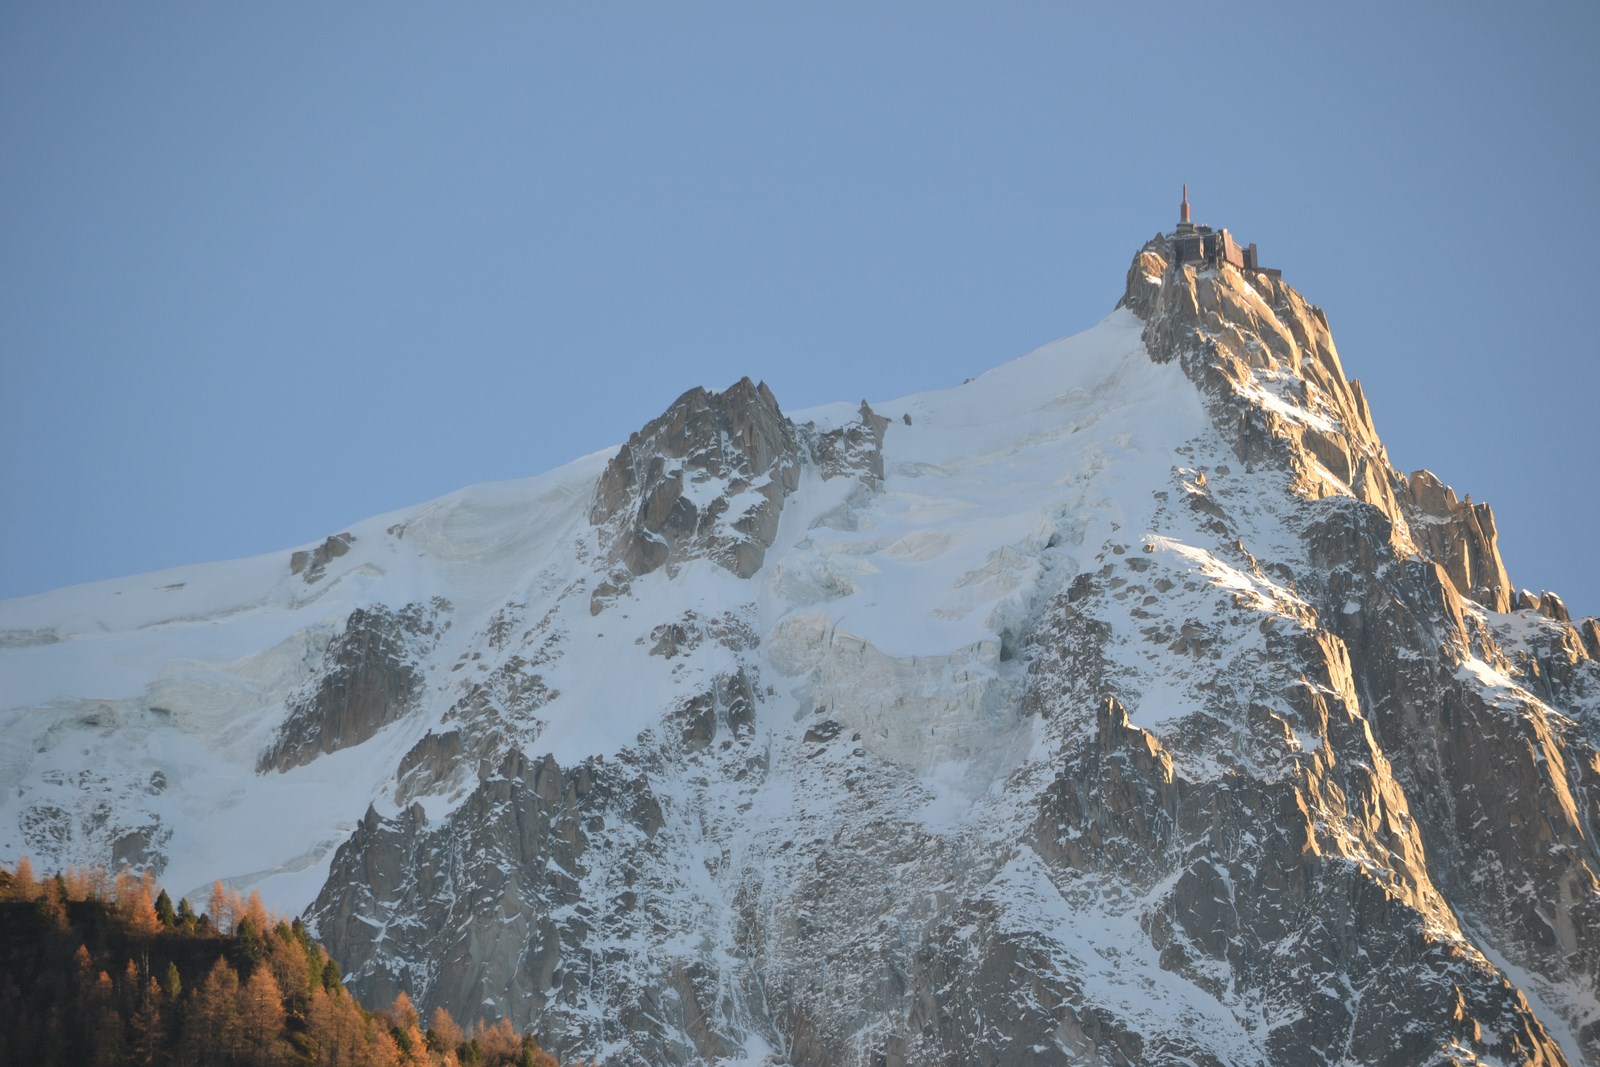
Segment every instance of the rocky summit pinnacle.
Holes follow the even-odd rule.
[[[1324,313],[1227,234],[1191,222],[1186,192],[1179,227],[1137,251],[1117,310],[1099,325],[946,390],[786,414],[764,383],[688,391],[619,448],[530,480],[471,488],[289,554],[128,579],[0,604],[0,858],[29,853],[37,866],[128,861],[197,896],[217,876],[309,918],[363,995],[513,1022],[562,1056],[629,1065],[1568,1064],[1600,1063],[1600,622],[1573,618],[1556,594],[1515,590],[1498,553],[1495,516],[1422,470],[1405,476],[1391,466],[1359,383],[1347,379]]]

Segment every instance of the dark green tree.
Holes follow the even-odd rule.
[[[234,935],[238,941],[241,953],[252,963],[258,963],[264,958],[265,950],[256,923],[247,916],[241,916],[235,924]]]
[[[181,995],[183,987],[181,977],[175,962],[169,962],[161,983],[161,988],[164,995],[170,1003],[176,1003]]]
[[[322,987],[327,992],[334,993],[342,990],[342,973],[336,961],[329,957],[323,968],[321,978]]]
[[[155,902],[155,912],[158,919],[165,928],[170,930],[176,927],[178,923],[178,916],[173,906],[170,896],[166,890],[162,888]]]

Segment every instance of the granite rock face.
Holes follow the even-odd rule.
[[[287,714],[269,748],[261,754],[257,769],[284,771],[307,763],[319,756],[360,744],[416,709],[424,659],[436,644],[441,622],[439,616],[449,605],[439,602],[429,606],[411,603],[396,611],[380,606],[356,609],[347,620],[344,630],[327,645],[322,664],[309,684],[291,698]]]
[[[297,550],[291,554],[290,573],[299,576],[309,585],[314,584],[322,578],[329,562],[347,554],[354,539],[352,534],[346,532],[328,537],[321,544],[310,550]]]
[[[589,518],[603,531],[602,540],[610,560],[635,577],[694,558],[708,558],[745,579],[757,572],[775,536],[785,496],[796,488],[801,458],[794,426],[782,414],[770,389],[745,378],[720,394],[697,388],[682,395],[664,414],[633,435],[612,460],[597,485]]]
[[[1279,280],[1230,270],[1165,270],[1157,287],[1145,279],[1163,255],[1158,246],[1145,248],[1131,303],[1143,299],[1153,358],[1178,359],[1204,392],[1219,431],[1233,430],[1233,452],[1243,461],[1281,472],[1303,502],[1297,521],[1303,558],[1274,560],[1311,610],[1306,622],[1330,654],[1314,658],[1341,665],[1343,706],[1363,719],[1367,748],[1319,744],[1307,783],[1333,773],[1340,787],[1319,793],[1353,802],[1349,767],[1380,786],[1386,804],[1361,800],[1368,827],[1341,839],[1405,849],[1406,855],[1361,864],[1364,871],[1392,871],[1423,930],[1452,930],[1466,964],[1478,951],[1511,963],[1547,1004],[1569,998],[1565,1020],[1586,1057],[1600,1057],[1600,1021],[1579,1004],[1600,982],[1597,948],[1596,760],[1592,686],[1597,669],[1579,633],[1547,599],[1528,607],[1551,621],[1509,615],[1512,589],[1496,547],[1494,518],[1487,505],[1462,502],[1426,470],[1404,478],[1387,464],[1359,390],[1344,382],[1323,318]],[[1523,1004],[1515,1045],[1492,1051],[1517,1063],[1560,1058]],[[1495,1001],[1499,978],[1481,965],[1475,983],[1452,980],[1469,1018],[1476,1013],[1469,990]],[[1424,971],[1390,991],[1397,1003],[1414,1006],[1404,991],[1431,979]],[[1216,520],[1230,531],[1244,526],[1224,502]],[[1505,1023],[1483,1018],[1475,1025],[1482,1033],[1506,1035]],[[1375,1044],[1360,1062],[1412,1062],[1401,1055],[1385,1059]],[[1531,648],[1510,658],[1504,649],[1514,640]],[[1270,312],[1278,328],[1260,328]],[[1325,813],[1318,825],[1338,825]]]
[[[817,432],[814,427],[807,427],[812,457],[823,478],[854,477],[868,490],[880,488],[885,475],[882,454],[883,440],[891,420],[878,414],[863,400],[860,406],[858,420],[824,432]]]
[[[651,947],[664,934],[693,928],[695,917],[682,900],[684,886],[703,874],[706,858],[699,850],[702,813],[665,806],[654,790],[659,776],[728,779],[759,765],[749,724],[755,700],[748,679],[736,673],[682,703],[670,718],[619,761],[589,760],[566,770],[549,757],[533,762],[517,749],[478,774],[448,818],[431,823],[418,803],[385,818],[371,810],[339,852],[311,913],[362,991],[382,1000],[402,991],[469,1013],[492,1003],[499,1014],[540,1021],[543,1043],[565,1056],[590,1055],[626,1034],[629,1058],[638,1062],[687,1062],[734,1055],[746,1036],[730,1016],[729,993],[717,971],[696,960],[655,958]]]
[[[1511,610],[1511,585],[1495,544],[1497,535],[1493,513],[1487,504],[1458,501],[1453,491],[1428,471],[1416,471],[1407,478],[1401,499],[1411,531],[1426,555],[1444,567],[1457,592],[1500,614]]]

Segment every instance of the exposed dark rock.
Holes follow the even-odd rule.
[[[323,577],[327,564],[336,558],[344,556],[356,538],[350,532],[344,532],[327,537],[324,542],[310,550],[298,550],[292,553],[290,564],[291,575],[301,575],[307,584],[313,584]]]
[[[650,654],[669,659],[692,652],[708,639],[734,652],[744,651],[759,646],[759,638],[747,619],[733,612],[726,612],[717,617],[705,618],[690,610],[677,620],[655,626],[649,636]]]
[[[1150,1043],[1111,1012],[1095,1006],[1095,991],[1084,978],[1060,966],[1044,934],[1005,928],[996,904],[980,900],[965,905],[933,930],[917,952],[911,1014],[906,1028],[888,1039],[881,1063],[909,1067],[926,1064],[953,1067],[1053,1067],[1072,1062],[1099,1064],[1191,1063],[1198,1067],[1221,1067],[1223,1062],[1197,1046],[1178,1047],[1163,1041]],[[1016,1006],[996,1018],[996,1005]]]
[[[1584,648],[1592,660],[1600,660],[1600,621],[1593,617],[1587,617],[1580,622],[1578,628]]]
[[[801,459],[794,427],[782,414],[770,389],[745,378],[720,394],[697,388],[682,395],[666,412],[630,438],[606,468],[597,485],[589,519],[602,530],[602,543],[611,559],[635,577],[697,558],[708,558],[743,578],[755,574],[776,534],[784,497],[797,486]]]
[[[565,1059],[624,1035],[617,1062],[685,1062],[728,1055],[738,1047],[724,1031],[726,1012],[716,975],[695,964],[654,965],[638,951],[650,931],[670,919],[656,910],[661,878],[673,876],[662,851],[664,815],[645,774],[620,762],[587,762],[571,770],[511,752],[443,822],[430,824],[417,804],[386,820],[371,811],[334,859],[330,878],[310,912],[319,931],[363,995],[385,1000],[405,990],[425,1005],[447,1004],[467,1018],[512,1003],[519,1017],[542,1019],[541,1040]],[[737,732],[748,711],[748,686],[734,679],[706,699],[714,719]],[[609,1023],[577,1009],[609,985],[621,999],[608,1009]],[[596,954],[595,937],[614,946]]]
[[[1243,825],[1274,827],[1263,843],[1283,840],[1289,851],[1267,864],[1263,855],[1222,879],[1254,877],[1260,890],[1214,913],[1216,892],[1193,866],[1175,882],[1174,931],[1185,931],[1183,958],[1229,957],[1238,983],[1246,960],[1278,956],[1261,938],[1273,926],[1243,913],[1297,901],[1322,901],[1311,913],[1333,919],[1333,930],[1362,931],[1356,943],[1317,945],[1322,923],[1300,923],[1295,952],[1307,972],[1343,973],[1345,982],[1384,984],[1390,1019],[1350,1018],[1337,999],[1321,1001],[1307,987],[1264,994],[1300,1004],[1305,1014],[1286,1034],[1282,1063],[1349,1033],[1347,1055],[1362,1063],[1421,1063],[1438,1044],[1397,1042],[1396,1034],[1431,1032],[1512,1062],[1562,1062],[1561,1055],[1519,993],[1507,993],[1492,967],[1473,960],[1469,943],[1480,936],[1515,964],[1551,983],[1600,980],[1597,854],[1583,827],[1594,824],[1594,749],[1578,733],[1545,716],[1532,700],[1488,697],[1468,661],[1501,654],[1462,597],[1499,612],[1510,610],[1512,588],[1498,553],[1493,515],[1487,506],[1460,500],[1427,471],[1403,479],[1389,467],[1358,388],[1344,381],[1322,316],[1279,281],[1222,270],[1157,269],[1161,248],[1148,246],[1131,272],[1126,305],[1146,316],[1145,338],[1156,360],[1177,360],[1208,397],[1213,422],[1246,464],[1285,470],[1304,503],[1301,524],[1309,568],[1293,575],[1330,631],[1325,653],[1273,656],[1273,662],[1328,664],[1320,691],[1342,692],[1343,714],[1327,716],[1327,739],[1303,768],[1299,798]],[[1549,641],[1521,655],[1522,676],[1554,695],[1586,685],[1583,639],[1551,629]],[[1262,870],[1290,871],[1291,854],[1349,854],[1351,840],[1380,856],[1375,869],[1393,873],[1375,881],[1320,863],[1284,882],[1261,881]],[[1066,801],[1080,776],[1105,775],[1090,762],[1066,774],[1040,824],[1087,834],[1096,823]],[[1144,796],[1151,826],[1170,826],[1171,787],[1151,772],[1147,795],[1115,786],[1109,795]],[[1271,411],[1254,401],[1280,367],[1292,371],[1300,386]],[[1193,841],[1189,818],[1218,804],[1191,789],[1182,796],[1175,834]],[[1456,924],[1450,910],[1471,918],[1454,936],[1461,947],[1441,954],[1422,931]],[[1559,623],[1565,612],[1558,599],[1522,597],[1518,604]],[[1377,975],[1356,968],[1351,952],[1387,962]],[[1254,683],[1283,697],[1299,691],[1258,674]],[[1189,727],[1165,732],[1168,744],[1209,735]],[[1341,845],[1324,835],[1341,822],[1353,830]],[[1092,600],[1074,605],[1073,626],[1094,610]],[[1340,739],[1339,721],[1371,724]],[[1253,944],[1235,957],[1229,948],[1246,932]],[[1089,629],[1074,655],[1081,660],[1096,636]],[[1060,857],[1069,862],[1078,838],[1068,835]],[[1419,995],[1443,987],[1460,1001]],[[1585,1047],[1600,1057],[1592,1032]]]
[[[396,611],[380,606],[356,609],[348,619],[344,630],[331,641],[308,687],[290,700],[287,715],[273,742],[258,760],[258,772],[274,769],[282,772],[309,762],[318,756],[362,743],[413,709],[422,681],[422,656],[437,642],[440,606],[425,607],[414,603]]]
[[[749,678],[742,670],[732,675],[717,677],[708,690],[682,702],[669,716],[669,720],[677,723],[681,732],[680,739],[684,751],[693,753],[704,749],[719,737],[731,742],[748,741],[755,710],[756,698]]]
[[[461,731],[453,729],[440,733],[430,732],[415,744],[402,759],[397,772],[396,802],[404,804],[417,797],[441,792],[458,782],[462,771],[465,748]]]
[[[859,411],[859,420],[827,432],[814,434],[812,449],[815,460],[825,479],[844,476],[857,478],[868,490],[880,487],[884,476],[882,449],[885,432],[890,423],[890,419],[877,415],[863,399]]]

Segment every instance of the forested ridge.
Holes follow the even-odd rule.
[[[23,1067],[445,1067],[559,1067],[559,1060],[505,1021],[462,1026],[441,1008],[425,1022],[404,993],[385,1009],[368,1010],[344,987],[338,965],[299,922],[270,914],[255,893],[246,901],[217,882],[202,914],[183,899],[176,905],[149,875],[70,869],[40,881],[24,857],[13,871],[0,866],[0,1065]]]

